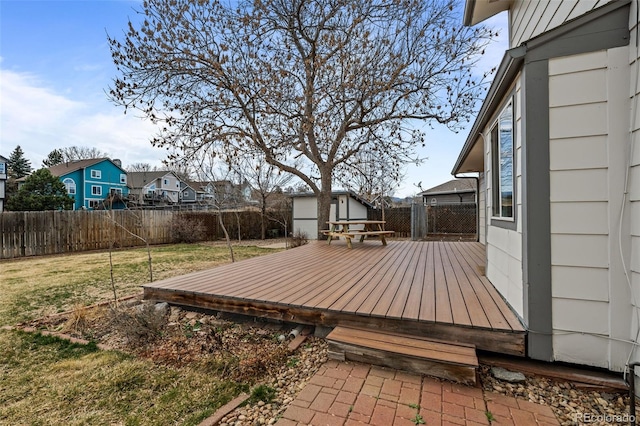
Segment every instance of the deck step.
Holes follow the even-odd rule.
[[[475,384],[478,365],[475,346],[429,339],[410,335],[394,333],[376,330],[338,326],[326,338],[329,344],[329,355],[332,359],[359,361],[446,379],[457,382],[468,384]]]

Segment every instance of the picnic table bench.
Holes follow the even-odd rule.
[[[387,246],[386,236],[394,234],[394,231],[388,231],[383,229],[386,221],[368,220],[343,220],[339,221],[331,221],[327,222],[331,229],[321,231],[328,236],[328,243],[330,244],[332,239],[342,237],[346,240],[348,248],[352,248],[351,240],[360,237],[360,242],[363,242],[365,238],[372,237],[379,237],[383,245]],[[349,227],[355,225],[363,225],[362,229],[349,229]]]

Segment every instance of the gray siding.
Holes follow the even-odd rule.
[[[628,138],[629,108],[627,88],[629,77],[627,63],[628,47],[617,48],[549,60],[550,201],[551,229],[553,347],[556,360],[592,365],[619,371],[623,368],[628,353],[611,338],[626,339],[630,331],[629,320],[631,313],[628,288],[624,284],[624,275],[618,248],[629,244],[629,238],[623,234],[622,241],[618,240],[619,216],[624,182],[625,142]]]
[[[478,206],[478,216],[479,214],[478,223],[479,223],[478,230],[478,238],[479,242],[486,245],[486,230],[487,222],[486,199],[486,184],[485,173],[481,172],[479,178],[479,183]]]
[[[424,194],[424,201],[426,205],[433,205],[435,199],[435,204],[438,205],[459,204],[464,203],[475,203],[475,193],[461,193],[457,194],[444,194],[432,195]]]
[[[528,40],[534,37],[559,26],[566,22],[607,3],[612,0],[542,0],[538,1],[524,0],[515,1],[509,12],[510,30],[510,47],[515,47]]]
[[[522,260],[522,223],[517,219],[522,217],[522,171],[521,154],[522,116],[521,112],[522,94],[520,80],[521,76],[517,76],[513,89],[504,100],[504,105],[513,95],[515,123],[515,157],[514,166],[516,201],[516,228],[511,230],[496,225],[496,220],[491,218],[493,205],[492,194],[492,175],[491,130],[495,123],[493,119],[483,131],[485,146],[485,174],[484,185],[485,215],[487,223],[485,236],[487,251],[487,263],[486,274],[488,278],[496,288],[520,316],[524,317],[523,279]],[[497,114],[502,110],[503,106],[495,113]]]

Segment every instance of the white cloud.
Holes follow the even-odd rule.
[[[158,166],[165,155],[165,150],[152,147],[149,140],[157,131],[151,123],[129,115],[124,115],[121,109],[114,106],[104,99],[104,103],[92,104],[71,99],[46,87],[38,78],[33,75],[6,70],[0,70],[0,129],[1,153],[6,156],[18,145],[22,147],[34,168],[38,168],[45,157],[52,149],[76,145],[95,147],[110,154],[114,158],[120,158],[125,166],[137,162],[145,162]]]

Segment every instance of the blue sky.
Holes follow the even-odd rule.
[[[155,132],[154,126],[130,114],[124,115],[123,110],[108,101],[105,92],[116,72],[111,60],[106,35],[119,36],[127,26],[128,18],[135,22],[138,18],[135,10],[141,2],[120,0],[65,0],[32,1],[28,0],[0,0],[0,154],[7,157],[16,145],[20,145],[35,169],[41,167],[42,161],[50,151],[56,148],[75,145],[95,147],[122,161],[124,166],[134,163],[143,162],[159,166],[165,155],[165,150],[152,147],[149,140]],[[450,171],[466,138],[466,132],[455,134],[444,128],[427,131],[427,146],[419,152],[420,156],[429,158],[421,167],[408,167],[406,180],[396,192],[397,196],[409,196],[419,191],[415,186],[420,181],[425,189],[451,179]],[[497,66],[506,47],[506,31],[501,31],[501,38],[488,48],[482,66]],[[502,14],[488,23],[495,28],[505,28],[506,15]]]

